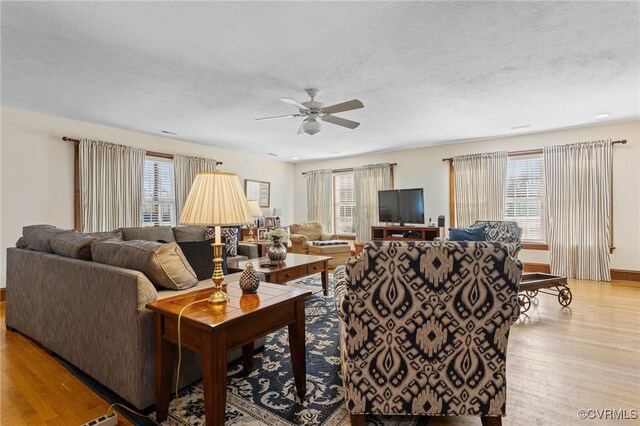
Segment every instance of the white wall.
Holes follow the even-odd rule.
[[[629,142],[625,145],[615,145],[613,150],[614,186],[613,196],[614,204],[614,244],[616,248],[612,256],[612,269],[640,270],[640,120],[626,122],[577,128],[518,136],[490,139],[415,149],[296,164],[294,176],[294,222],[304,221],[307,217],[306,196],[306,182],[301,173],[308,170],[344,168],[383,162],[396,162],[395,173],[395,188],[423,187],[425,191],[425,219],[432,217],[435,221],[438,215],[445,215],[449,227],[449,165],[441,159],[461,154],[468,154],[501,150],[514,151],[540,148],[547,146],[603,139],[619,140],[625,139]],[[549,264],[548,251],[524,250],[519,258],[526,262]]]
[[[291,190],[294,169],[293,164],[242,153],[229,151],[181,141],[24,111],[10,108],[1,108],[1,113],[0,203],[0,242],[1,246],[0,267],[0,287],[5,287],[5,274],[6,248],[14,246],[25,225],[46,223],[65,228],[73,228],[73,144],[60,140],[64,136],[75,138],[85,137],[144,148],[152,151],[208,157],[224,162],[219,170],[237,173],[242,182],[246,179],[269,181],[271,185],[271,207],[263,212],[270,213],[272,208],[282,208],[282,223],[289,224],[293,217],[293,194]]]

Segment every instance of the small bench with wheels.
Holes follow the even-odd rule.
[[[556,296],[560,305],[564,307],[569,306],[572,300],[572,293],[568,286],[566,277],[562,277],[544,273],[534,272],[530,273],[524,273],[519,286],[518,303],[520,307],[520,313],[524,313],[529,310],[531,303],[531,298],[536,297],[540,293]]]

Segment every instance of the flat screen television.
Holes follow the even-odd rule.
[[[422,188],[413,188],[409,189],[387,190],[378,191],[379,205],[379,222],[389,222],[398,223],[402,225],[409,223],[416,224],[424,224],[424,201]]]

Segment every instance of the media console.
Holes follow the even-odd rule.
[[[431,241],[438,237],[445,237],[445,227],[430,227],[408,226],[371,226],[371,240],[397,240],[401,241],[406,240],[422,240]]]

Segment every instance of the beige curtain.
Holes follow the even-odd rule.
[[[507,151],[457,156],[453,158],[453,163],[455,179],[455,203],[456,227],[467,227],[471,225],[477,220],[504,220],[504,213],[507,161]]]
[[[307,194],[307,210],[308,220],[320,222],[324,226],[325,232],[331,232],[332,228],[332,170],[317,170],[306,172]]]
[[[185,203],[193,182],[197,173],[204,172],[215,172],[217,164],[216,160],[207,158],[195,157],[180,155],[174,155],[173,162],[174,168],[175,201],[176,211],[176,218],[180,218]]]
[[[551,269],[552,274],[573,278],[600,281],[610,281],[610,254],[609,250],[610,234],[612,155],[611,141],[598,141],[568,145],[544,147],[544,160],[549,226],[549,246]]]
[[[378,191],[383,190],[391,189],[391,167],[389,163],[383,164],[368,165],[354,168],[355,203],[356,217],[356,241],[361,242],[365,242],[371,240],[371,226],[379,225],[378,216]]]
[[[82,139],[79,145],[80,195],[82,211],[82,232],[91,232],[108,231],[123,227],[140,226],[145,153],[144,149],[114,144],[106,142],[87,139]]]

